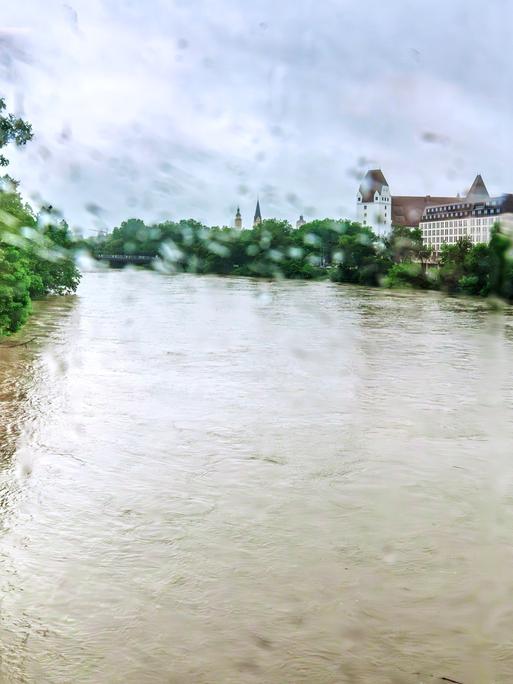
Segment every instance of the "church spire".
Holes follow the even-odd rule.
[[[253,224],[253,228],[254,227],[262,223],[262,219],[259,201],[259,198],[257,198],[257,202],[255,212]]]

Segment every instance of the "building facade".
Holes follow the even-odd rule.
[[[435,254],[439,253],[444,244],[453,244],[462,238],[468,238],[473,244],[488,243],[490,239],[493,226],[497,223],[510,225],[513,212],[513,194],[507,194],[497,197],[490,197],[480,176],[478,176],[472,187],[478,184],[479,189],[484,188],[485,192],[473,193],[471,189],[466,197],[449,204],[426,208],[420,223],[423,242],[432,249]]]
[[[467,237],[475,244],[489,241],[491,228],[498,221],[509,221],[513,212],[513,195],[509,194],[491,198],[481,175],[477,175],[468,193],[464,197],[458,196],[434,197],[429,195],[423,196],[400,196],[390,195],[390,189],[381,169],[374,169],[367,172],[359,188],[357,195],[357,220],[364,225],[370,226],[377,235],[386,236],[390,233],[392,226],[397,226],[421,229],[423,241],[437,255],[444,243],[453,244],[463,237]]]

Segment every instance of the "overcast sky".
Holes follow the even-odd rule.
[[[3,1],[0,22],[0,87],[11,108],[32,122],[36,138],[21,152],[8,152],[12,162],[8,172],[20,179],[27,199],[40,197],[61,208],[71,223],[90,231],[104,225],[109,228],[134,215],[149,220],[192,217],[210,224],[231,224],[236,204],[240,204],[245,224],[250,224],[258,193],[264,218],[274,216],[295,221],[301,212],[307,217],[354,217],[356,192],[360,174],[369,166],[381,166],[394,194],[452,194],[467,189],[476,173],[481,171],[491,193],[513,192],[513,87],[510,28],[513,24],[513,3],[508,0],[429,0],[202,0],[19,0]]]

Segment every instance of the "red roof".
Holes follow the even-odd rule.
[[[392,196],[392,225],[408,227],[417,227],[426,207],[448,204],[462,201],[461,198],[449,197],[415,196]]]
[[[368,171],[367,171],[361,183],[359,190],[362,196],[362,202],[373,202],[375,192],[377,191],[381,194],[383,186],[389,186],[381,170],[379,169],[373,169]]]

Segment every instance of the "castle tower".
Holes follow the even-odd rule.
[[[381,170],[379,169],[372,169],[366,173],[360,185],[357,195],[357,221],[363,225],[369,226],[377,235],[384,236],[388,235],[391,231],[392,205],[392,200],[388,184]]]
[[[241,208],[237,207],[234,224],[235,229],[242,230],[242,220],[241,216],[240,209]]]
[[[257,201],[254,218],[253,225],[253,227],[257,227],[256,226],[261,224],[262,222],[261,209],[260,211],[259,199],[257,199]]]
[[[306,222],[304,219],[303,215],[300,215],[300,216],[297,222],[296,223],[296,228],[298,229],[302,227]]]

